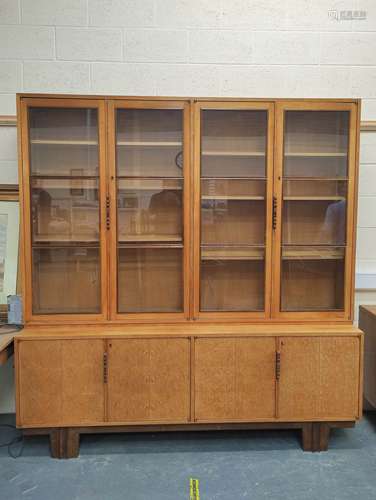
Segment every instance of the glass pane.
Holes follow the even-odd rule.
[[[285,116],[284,157],[284,177],[305,177],[346,178],[347,172],[348,135],[349,125],[349,111],[286,111]]]
[[[34,314],[79,313],[100,313],[100,271],[99,248],[81,247],[68,247],[34,247],[32,256],[33,264],[33,310]]]
[[[183,123],[181,110],[133,109],[118,109],[116,116],[116,147],[117,175],[131,177],[183,177],[182,166],[182,133]]]
[[[282,251],[282,311],[299,311],[342,310],[344,306],[344,247],[284,247]]]
[[[182,194],[183,184],[182,180],[147,180],[119,179],[118,184],[118,237],[120,242],[133,241],[182,241]]]
[[[281,290],[281,307],[283,311],[309,311],[344,310],[344,278],[346,235],[348,141],[349,111],[286,111],[285,118],[283,181]]]
[[[201,165],[201,267],[200,310],[205,311],[262,311],[264,307],[265,271],[266,189],[266,172],[267,112],[247,110],[207,110],[202,112]]]
[[[138,312],[180,312],[183,308],[182,257],[182,249],[166,247],[128,247],[119,248],[118,259],[118,306],[119,312],[127,313]]]
[[[29,108],[30,143],[30,153],[31,175],[56,176],[97,176],[99,172],[98,149],[98,135],[97,110],[77,108],[72,109],[64,108]]]
[[[32,246],[33,300],[33,314],[89,313],[97,313],[101,312],[100,289],[100,218],[97,109],[67,108],[29,108],[31,178],[30,182]]]
[[[57,241],[66,241],[77,242],[84,241],[99,242],[99,207],[98,180],[68,179],[38,179],[31,179],[32,207],[32,235],[34,243]]]
[[[136,109],[119,109],[116,114],[117,202],[118,274],[118,313],[144,312],[183,312],[183,124],[183,115],[181,110]]]

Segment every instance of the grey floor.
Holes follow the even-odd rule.
[[[274,499],[283,500],[303,500],[308,499],[331,500],[350,500],[376,499],[376,414],[368,413],[354,429],[332,431],[330,450],[325,453],[303,453],[299,444],[299,433],[294,431],[251,431],[233,432],[145,434],[123,435],[90,435],[82,436],[80,458],[68,460],[55,460],[50,458],[47,437],[26,438],[22,456],[16,459],[10,458],[6,448],[0,448],[0,499],[9,500],[29,499],[42,500],[189,500],[189,481],[191,477],[199,479],[200,500]],[[10,438],[10,432],[0,429],[0,443]],[[0,423],[12,423],[13,416],[2,416]],[[13,446],[12,451],[16,453],[19,446]]]

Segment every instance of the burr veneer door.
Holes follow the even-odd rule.
[[[103,360],[104,344],[103,339],[84,339],[70,340],[40,340],[20,341],[18,345],[18,386],[19,394],[18,425],[25,427],[45,427],[102,423],[105,419],[104,408]]]
[[[250,421],[264,419],[273,419],[275,415],[275,363],[276,341],[272,336],[265,338],[220,338],[210,339],[206,338],[196,339],[195,344],[195,421]]]
[[[279,389],[278,415],[280,419],[293,421],[318,419],[325,420],[356,420],[359,416],[360,339],[356,337],[330,337],[326,338],[318,337],[302,337],[298,338],[286,337],[280,339],[281,367]]]
[[[187,422],[189,418],[190,386],[189,366],[190,362],[189,340],[185,338],[171,338],[169,339],[118,339],[109,341],[108,348],[109,355],[108,364],[109,368],[108,381],[108,421],[113,422],[132,422],[155,421]]]

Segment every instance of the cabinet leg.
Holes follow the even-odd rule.
[[[57,428],[50,431],[50,442],[51,456],[54,458],[73,458],[78,457],[79,453],[79,440],[80,436],[78,432],[71,428]]]
[[[310,423],[304,423],[302,426],[302,447],[304,451],[310,451],[314,452],[327,451],[329,442],[330,431],[330,427],[328,423],[322,422],[312,422]]]

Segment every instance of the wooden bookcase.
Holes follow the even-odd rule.
[[[25,329],[16,341],[17,424],[26,434],[49,433],[54,457],[77,456],[80,433],[189,429],[277,427],[303,429],[303,449],[315,451],[327,449],[330,427],[350,426],[361,417],[363,340],[361,331],[352,326],[353,312],[355,241],[360,102],[356,100],[206,99],[36,95],[18,95],[18,113],[23,256],[23,286]]]

